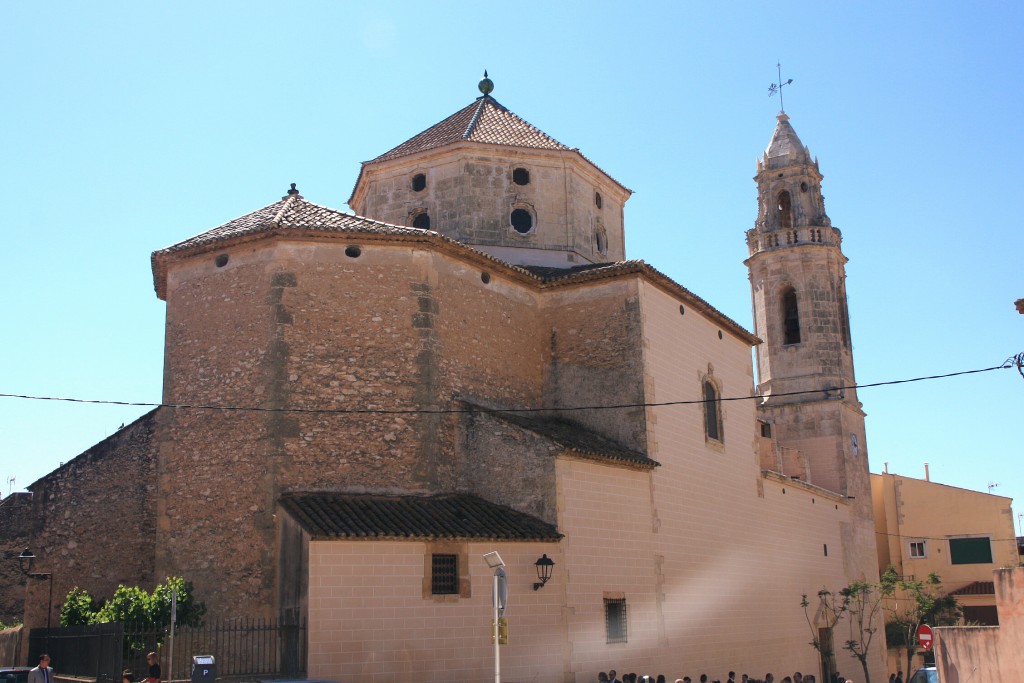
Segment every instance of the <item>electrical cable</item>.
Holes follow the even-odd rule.
[[[392,415],[425,414],[453,414],[478,412],[495,413],[505,413],[570,412],[588,410],[606,410],[636,408],[647,408],[702,404],[712,401],[740,401],[824,393],[828,395],[838,392],[948,378],[1016,367],[1024,378],[1024,352],[1005,360],[1003,364],[986,368],[905,379],[834,387],[824,389],[774,393],[769,396],[756,394],[749,396],[721,397],[714,399],[705,399],[578,406],[526,408],[488,408],[475,406],[470,408],[403,409],[369,408],[288,408],[177,403],[157,403],[47,396],[7,393],[0,393],[0,398],[12,398],[29,400],[69,402],[73,403],[195,410],[213,410],[239,412],[293,413],[306,414],[369,414]]]

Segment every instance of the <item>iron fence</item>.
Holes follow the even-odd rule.
[[[132,670],[135,680],[144,678],[148,671],[146,653],[157,652],[164,680],[190,681],[192,656],[214,655],[217,677],[250,676],[296,676],[304,673],[307,656],[307,631],[304,623],[259,619],[216,620],[200,627],[182,627],[175,630],[173,641],[173,659],[169,628],[158,629],[134,624],[116,623],[31,630],[29,638],[30,661],[44,651],[50,654],[55,670],[64,675],[94,679],[99,683],[120,683],[122,670]]]

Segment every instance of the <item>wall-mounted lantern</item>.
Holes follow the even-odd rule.
[[[533,584],[533,590],[538,590],[546,584],[551,577],[553,568],[555,564],[545,553],[535,563],[535,565],[539,582]]]

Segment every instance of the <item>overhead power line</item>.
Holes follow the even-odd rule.
[[[11,398],[29,400],[69,402],[73,403],[198,410],[279,413],[348,414],[384,414],[388,415],[423,414],[449,414],[479,412],[509,413],[566,412],[589,410],[607,410],[704,404],[708,399],[592,405],[525,408],[487,408],[475,406],[468,408],[294,408],[174,403],[159,403],[44,396],[7,393],[0,393],[0,398]],[[827,388],[823,390],[806,390],[771,394],[770,397],[779,397],[818,394],[839,396],[844,391],[950,378],[958,376],[976,374],[1016,367],[1024,378],[1024,351],[1006,360],[1003,364],[986,368],[905,379]],[[749,396],[722,397],[712,400],[727,401],[763,400],[766,396],[756,394]]]

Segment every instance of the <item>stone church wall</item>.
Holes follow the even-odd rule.
[[[212,257],[199,257],[170,271],[168,292],[167,401],[348,411],[452,408],[459,399],[494,407],[535,406],[540,400],[547,339],[537,323],[535,296],[520,285],[433,252],[380,243],[359,244],[359,255],[334,242],[268,242],[229,251],[228,266],[217,269]],[[165,496],[161,517],[160,567],[186,574],[211,590],[210,605],[273,617],[275,550],[274,502],[282,491],[337,490],[356,492],[427,493],[471,488],[463,472],[468,455],[459,449],[457,418],[435,414],[217,411],[178,410],[164,422],[160,483],[166,492],[188,491],[188,496]],[[198,550],[188,538],[201,534],[211,540]]]
[[[60,607],[69,590],[77,585],[98,598],[110,598],[119,584],[138,586],[151,590],[164,576],[155,577],[153,562],[155,537],[156,467],[154,432],[159,409],[148,413],[31,485],[33,516],[36,525],[29,546],[37,557],[33,571],[53,573],[53,625],[59,624]],[[26,601],[25,622],[27,627],[45,626],[49,583],[43,580],[31,580]]]

